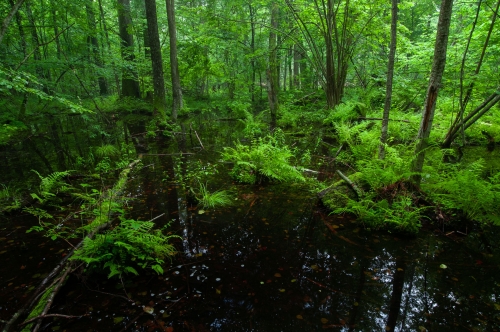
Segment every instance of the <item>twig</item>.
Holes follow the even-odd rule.
[[[151,222],[165,215],[165,213],[163,213],[159,215],[150,220],[149,222]]]
[[[192,125],[190,122],[190,128],[194,131],[197,138],[202,148],[203,150],[204,148],[204,147],[196,131],[196,129],[195,131],[192,127]]]
[[[338,158],[337,157],[341,151],[344,147],[345,143],[344,144],[343,142],[337,151],[334,157],[334,158]]]
[[[50,40],[44,43],[36,45],[34,49],[22,60],[14,70],[14,71],[18,71],[19,69],[40,46],[44,46],[49,44],[53,41],[55,40],[63,33],[74,25],[74,23],[72,23],[72,24],[62,30],[55,36]]]
[[[50,308],[55,297],[68,275],[71,270],[72,269],[68,267],[64,273],[59,280],[59,281],[54,288],[51,293],[43,310],[41,315],[37,317],[39,318],[39,320],[37,324],[33,330],[33,332],[37,332],[40,328],[43,319],[47,314],[47,313]]]
[[[339,170],[336,170],[337,174],[345,181],[347,182],[356,193],[359,196],[357,197],[362,197],[363,195],[363,191],[352,181]]]
[[[84,317],[89,316],[89,314],[85,314],[80,316],[73,316],[58,314],[45,314],[47,315],[39,316],[35,317],[24,322],[18,325],[20,327],[21,327],[34,321],[40,319],[50,317],[55,317],[72,319],[75,318],[80,318]]]

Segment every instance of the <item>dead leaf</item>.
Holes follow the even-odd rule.
[[[275,277],[280,278],[281,276],[281,274],[279,273],[275,273],[274,275]]]
[[[323,324],[324,324],[328,323],[328,319],[324,318],[321,318],[322,325]]]

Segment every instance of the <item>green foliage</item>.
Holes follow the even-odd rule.
[[[332,211],[337,214],[346,213],[351,213],[357,216],[357,220],[363,223],[367,228],[376,230],[381,229],[386,229],[390,231],[395,231],[399,233],[410,234],[417,234],[421,225],[421,220],[424,216],[422,214],[426,207],[419,208],[415,207],[412,198],[408,196],[400,195],[391,204],[385,199],[377,201],[374,196],[368,196],[359,200],[348,199],[346,206]]]
[[[89,270],[94,271],[109,271],[108,278],[115,276],[122,277],[122,275],[131,273],[135,275],[139,274],[138,269],[150,269],[159,274],[163,273],[162,265],[164,264],[166,258],[171,258],[175,253],[175,247],[169,242],[174,238],[179,238],[175,235],[166,235],[159,229],[153,229],[155,225],[152,221],[123,220],[119,225],[112,230],[102,234],[97,234],[94,239],[85,238],[83,245],[79,250],[77,250],[71,259],[81,261],[87,264]]]
[[[95,155],[100,158],[104,158],[107,157],[111,159],[112,159],[116,158],[120,156],[120,150],[115,147],[115,146],[110,144],[106,144],[98,147],[95,150]]]
[[[465,167],[459,164],[449,165],[447,168],[437,179],[427,178],[422,187],[429,192],[431,197],[441,208],[454,214],[461,211],[468,219],[477,221],[483,224],[491,223],[496,225],[500,225],[500,216],[498,210],[500,203],[500,172],[497,171],[493,176],[486,180],[482,178],[484,169],[484,161],[481,159]]]
[[[348,101],[338,105],[332,110],[330,112],[326,119],[325,118],[323,122],[326,124],[333,124],[350,122],[355,120],[360,117],[364,117],[366,114],[366,105],[358,102],[352,101]]]
[[[36,170],[31,170],[37,174],[41,181],[38,194],[33,192],[31,195],[34,199],[36,199],[42,204],[46,203],[50,199],[56,196],[60,192],[66,192],[72,188],[65,182],[61,179],[69,175],[71,171],[54,172],[45,177],[41,176]]]
[[[283,182],[301,182],[305,179],[298,169],[290,164],[289,160],[294,156],[292,152],[284,142],[283,132],[277,130],[273,135],[269,135],[263,138],[253,140],[250,146],[243,145],[238,143],[235,148],[224,148],[223,159],[234,163],[234,167],[230,174],[238,181],[251,184],[267,179]]]
[[[5,212],[7,212],[18,209],[21,207],[22,199],[17,190],[14,190],[8,186],[4,185],[6,184],[1,184],[0,195],[0,213]]]
[[[234,198],[230,192],[223,190],[219,190],[214,192],[210,192],[207,188],[207,185],[200,182],[198,190],[193,190],[191,187],[191,191],[195,196],[199,203],[204,208],[211,208],[228,206],[233,204]]]

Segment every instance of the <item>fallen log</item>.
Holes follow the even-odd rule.
[[[6,324],[1,332],[6,332],[10,331],[17,320],[28,312],[32,310],[36,303],[38,303],[37,307],[40,306],[39,300],[44,298],[44,296],[54,283],[57,283],[47,300],[42,315],[35,314],[39,317],[40,315],[37,326],[39,327],[43,318],[48,317],[47,313],[54,298],[67,277],[71,268],[72,262],[68,259],[84,244],[84,239],[79,243],[65,256],[39,285],[31,297],[22,308],[18,310]],[[138,164],[139,160],[136,160],[130,164],[121,172],[118,180],[114,187],[107,191],[103,196],[104,199],[100,200],[102,202],[109,202],[110,199],[117,196],[124,189],[128,175],[132,168]],[[85,238],[93,238],[97,233],[106,228],[111,224],[110,220],[97,217],[94,221],[98,220],[101,222],[93,227],[93,228]],[[61,276],[54,281],[53,283],[54,277],[57,275]],[[59,272],[64,268],[65,268],[63,273]],[[30,319],[35,316],[28,318]]]

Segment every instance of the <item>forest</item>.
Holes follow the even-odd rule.
[[[500,325],[500,115],[500,0],[453,1],[359,0],[164,0],[5,0],[0,3],[0,319],[2,331],[381,331],[500,331]]]

